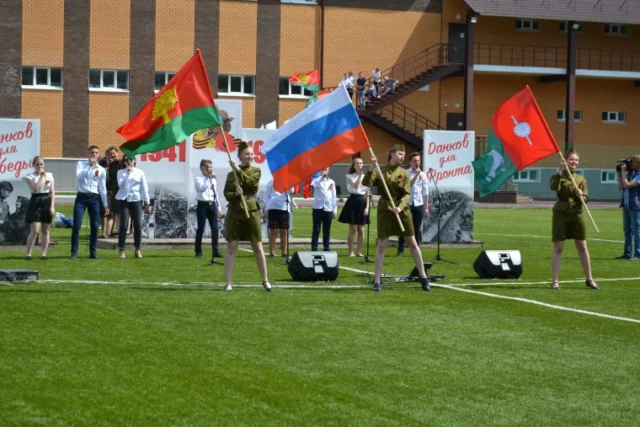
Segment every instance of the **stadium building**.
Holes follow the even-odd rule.
[[[581,152],[581,168],[589,181],[592,198],[617,199],[615,160],[639,153],[640,122],[640,2],[636,0],[132,0],[7,0],[0,3],[0,35],[3,45],[0,61],[0,117],[41,119],[41,153],[49,159],[83,157],[90,143],[104,148],[123,143],[114,130],[130,119],[192,54],[196,48],[201,48],[215,97],[242,99],[244,127],[255,127],[275,121],[280,125],[303,109],[308,99],[286,79],[292,73],[320,69],[322,87],[337,87],[345,72],[363,72],[368,79],[375,66],[400,82],[395,93],[359,112],[375,152],[383,153],[399,141],[414,149],[421,149],[423,129],[471,129],[476,131],[476,154],[483,152],[493,112],[505,99],[529,84],[560,146],[573,145]],[[559,162],[555,155],[514,176],[507,189],[536,197],[552,197],[547,180]]]

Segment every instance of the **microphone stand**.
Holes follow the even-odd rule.
[[[217,238],[219,239],[219,215],[218,217],[219,207],[217,193],[216,188],[213,191],[214,200],[215,218],[217,226],[216,231],[218,234]],[[215,256],[216,251],[214,247],[213,249],[212,258],[209,265],[224,265],[224,261],[220,263],[216,261]],[[209,184],[213,187],[212,179],[210,176],[209,180]],[[213,236],[214,231],[212,227],[210,227]]]
[[[280,265],[288,265],[290,260],[289,255],[289,245],[291,236],[289,234],[289,229],[287,229],[286,232],[287,238],[286,251],[286,255],[285,262]],[[287,190],[286,196],[286,200],[287,212],[289,216],[289,226],[292,218],[292,213],[291,204],[289,199],[290,195],[288,191]]]
[[[366,249],[366,255],[365,255],[363,260],[358,263],[361,264],[374,263],[376,262],[372,260],[371,261],[369,257],[370,235],[370,225],[371,219],[370,221],[371,216],[370,213],[372,208],[374,208],[373,203],[373,199],[372,194],[370,189],[368,193],[369,201],[369,211],[367,229],[367,235],[366,242],[367,240]]]
[[[435,178],[433,181],[438,197],[438,205],[437,228],[437,251],[436,258],[430,262],[434,263],[437,259],[437,261],[441,261],[449,263],[455,265],[459,265],[458,263],[441,258],[440,253],[440,249],[441,239],[440,235],[441,231],[441,226],[442,202],[442,195],[438,187]],[[429,169],[430,172],[433,169],[429,168]]]

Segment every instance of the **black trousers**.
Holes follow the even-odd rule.
[[[204,234],[206,223],[208,221],[211,230],[212,238],[212,245],[213,253],[219,252],[218,221],[218,209],[216,203],[213,203],[198,201],[196,212],[197,218],[197,227],[195,245],[195,250],[196,254],[202,254],[202,238]]]
[[[312,251],[318,251],[318,243],[321,227],[323,231],[323,251],[330,251],[330,234],[333,212],[327,212],[322,209],[313,209],[312,218],[313,222],[312,235]]]
[[[120,224],[118,238],[118,245],[119,249],[125,249],[126,234],[129,218],[130,216],[132,219],[134,241],[134,246],[137,251],[141,248],[141,234],[142,214],[143,210],[142,205],[142,201],[129,202],[125,200],[119,200],[120,218]]]
[[[410,206],[412,216],[412,220],[415,232],[415,238],[417,243],[420,244],[421,242],[422,234],[421,230],[424,217],[424,206]],[[401,253],[404,251],[405,245],[405,240],[403,236],[400,236],[398,240],[398,252]]]

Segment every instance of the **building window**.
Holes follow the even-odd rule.
[[[220,74],[218,77],[218,94],[243,95],[255,95],[255,76],[245,75],[226,75]]]
[[[62,68],[48,67],[22,67],[22,86],[27,87],[51,88],[62,89]]]
[[[513,175],[512,181],[515,183],[540,183],[540,169],[528,169],[524,170],[518,172]]]
[[[566,110],[557,110],[557,121],[561,122],[565,122],[566,120]],[[582,122],[582,110],[574,110],[574,122]]]
[[[516,28],[517,30],[526,31],[539,31],[540,29],[540,22],[539,20],[531,19],[516,19]]]
[[[616,171],[614,170],[602,170],[601,173],[601,183],[606,184],[616,184],[617,182],[617,178]]]
[[[559,24],[559,31],[562,32],[568,32],[569,22],[567,21],[561,21]],[[581,22],[575,22],[577,29],[574,29],[574,32],[581,33],[583,32],[583,23]]]
[[[159,91],[165,84],[167,84],[176,73],[172,72],[155,72],[155,78],[154,87],[155,91]]]
[[[99,90],[129,91],[129,71],[121,70],[109,70],[91,69],[89,72],[89,88]]]
[[[300,86],[292,85],[291,84],[288,77],[282,76],[279,80],[279,95],[283,97],[307,98],[313,95],[311,91],[304,89]]]
[[[626,35],[628,34],[627,29],[627,25],[625,24],[615,24],[611,23],[613,24],[604,24],[604,34],[607,35]]]
[[[607,123],[626,123],[626,113],[624,112],[604,111],[606,112],[602,112],[602,122]]]

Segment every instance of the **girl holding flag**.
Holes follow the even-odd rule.
[[[423,291],[430,291],[430,286],[424,267],[422,255],[416,241],[409,203],[411,192],[411,185],[409,173],[400,166],[404,160],[405,152],[403,145],[398,144],[393,146],[388,156],[388,164],[382,168],[377,167],[377,160],[375,156],[370,156],[373,168],[367,172],[362,182],[366,187],[378,186],[378,188],[384,188],[383,180],[386,184],[390,194],[383,192],[378,205],[377,226],[378,232],[378,242],[375,260],[374,291],[381,291],[381,275],[387,243],[390,236],[404,236],[406,244],[410,251],[418,271]],[[404,230],[402,232],[396,216],[400,219]],[[389,200],[389,195],[394,201]]]
[[[262,244],[260,217],[260,208],[257,201],[256,196],[261,175],[261,170],[251,165],[254,159],[253,149],[243,140],[234,140],[238,148],[238,156],[241,162],[239,167],[234,161],[230,160],[232,171],[227,176],[224,191],[224,195],[228,202],[228,210],[225,224],[227,245],[228,250],[224,265],[226,281],[225,291],[232,291],[231,281],[234,263],[239,241],[250,241],[251,245],[262,280],[263,287],[268,291],[273,291],[268,279],[266,261]],[[248,219],[242,203],[246,203],[246,207],[249,214]]]

